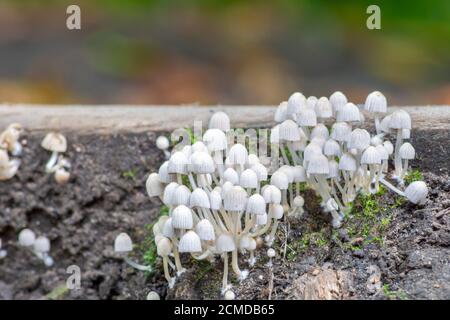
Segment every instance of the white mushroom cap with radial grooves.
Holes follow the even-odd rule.
[[[130,252],[133,250],[133,246],[132,241],[128,234],[124,233],[120,233],[115,239],[114,244],[114,251],[117,252]],[[36,248],[36,242],[42,237],[40,237],[36,239],[35,246],[35,250]],[[45,251],[37,251],[40,252],[48,252],[49,250]],[[45,240],[41,242],[45,245]]]
[[[415,181],[410,184],[405,190],[405,196],[407,197],[409,201],[415,204],[419,204],[424,203],[428,194],[428,188],[425,182],[421,181]]]
[[[322,154],[322,149],[318,144],[314,143],[309,143],[306,147],[304,151],[304,160],[306,161],[310,161],[311,158],[315,155]]]
[[[289,165],[283,165],[276,171],[279,171],[285,173],[288,178],[288,182],[291,183],[294,181],[295,176],[294,167]]]
[[[252,194],[254,195],[250,196],[247,202],[247,206],[246,211],[247,212],[251,214],[257,214],[257,215],[266,213],[266,203],[264,197],[259,194]]]
[[[339,166],[337,162],[333,159],[331,160],[329,160],[329,172],[328,177],[331,178],[337,178],[339,175]]]
[[[183,205],[180,205],[175,208],[172,213],[172,224],[173,228],[178,229],[192,229],[193,227],[193,218],[192,214],[191,209]]]
[[[189,161],[190,162],[189,167],[191,171],[197,174],[201,174],[214,173],[215,169],[215,166],[213,158],[206,152],[199,151],[195,151],[195,152],[191,154]]]
[[[268,219],[268,215],[267,214],[263,214],[261,215],[256,215],[256,224],[259,225],[265,225],[267,223]]]
[[[396,111],[395,111],[391,114],[389,124],[389,128],[394,129],[411,129],[411,120],[410,116],[406,111],[402,110],[398,110]]]
[[[23,229],[19,234],[18,239],[19,245],[24,246],[32,246],[34,243],[36,239],[35,233],[32,230],[28,229]]]
[[[313,156],[309,162],[308,166],[306,170],[308,174],[321,174],[328,175],[329,173],[329,168],[328,161],[327,157],[321,154],[318,154]]]
[[[147,294],[146,300],[160,300],[160,297],[158,293],[154,291],[152,291]]]
[[[282,205],[280,204],[273,204],[275,205],[271,206],[271,209],[270,209],[272,213],[274,218],[278,220],[279,220],[283,218],[284,210]]]
[[[260,161],[257,155],[253,154],[249,154],[248,157],[248,162],[247,160],[248,168],[251,168],[252,166],[260,163]]]
[[[240,184],[239,183],[239,176],[237,172],[237,171],[232,168],[228,168],[224,171],[223,175],[223,179],[230,182],[234,185]]]
[[[379,136],[373,136],[371,139],[370,144],[373,146],[377,146],[382,144],[383,142],[382,138]]]
[[[380,123],[379,127],[382,132],[387,133],[391,133],[391,131],[392,131],[390,127],[391,115],[386,115],[380,122]]]
[[[228,155],[229,161],[230,159],[231,164],[236,165],[244,165],[247,163],[248,157],[248,152],[246,148],[241,144],[234,144],[230,149]]]
[[[342,109],[347,103],[348,101],[346,97],[342,92],[338,91],[336,91],[330,96],[329,100],[335,113],[336,113]]]
[[[313,127],[317,125],[317,117],[315,111],[312,109],[306,108],[301,110],[297,117],[297,121],[298,125],[303,126],[309,127]]]
[[[340,146],[338,142],[332,139],[328,139],[325,144],[324,147],[324,155],[329,156],[338,156],[338,158],[342,154]]]
[[[399,150],[399,154],[401,159],[406,159],[410,160],[415,158],[415,150],[413,146],[409,143],[407,142],[402,144]]]
[[[224,183],[223,183],[221,191],[221,196],[223,200],[225,194],[232,189],[234,185],[231,182],[227,181]]]
[[[168,169],[168,161],[165,161],[160,167],[158,173],[159,180],[163,183],[167,183],[166,184],[174,181],[174,179],[176,178],[169,174]]]
[[[361,159],[361,164],[381,164],[381,158],[379,153],[376,148],[377,147],[371,146],[369,146],[363,153]]]
[[[188,158],[186,156],[183,152],[178,151],[174,153],[173,153],[168,161],[168,165],[167,169],[168,173],[187,174],[187,169],[189,162]]]
[[[279,188],[273,185],[266,185],[264,189],[262,190],[262,194],[266,202],[267,203],[276,204],[280,204],[281,202],[281,192]]]
[[[299,133],[298,126],[293,120],[286,120],[280,124],[279,127],[279,138],[284,141],[291,141],[289,142],[295,141],[299,141],[301,138]]]
[[[293,182],[297,183],[301,182],[305,182],[306,180],[306,171],[303,166],[299,165],[298,165],[293,168],[294,176],[294,180]]]
[[[198,222],[195,228],[196,233],[197,233],[201,240],[208,241],[214,241],[215,239],[215,235],[214,228],[210,221],[206,219],[202,219],[202,220]]]
[[[337,122],[332,125],[332,127],[331,136],[334,140],[342,142],[343,141],[348,141],[349,138],[352,131],[350,125],[345,122]]]
[[[173,203],[174,199],[173,195],[175,191],[178,187],[179,186],[178,183],[174,182],[171,182],[165,187],[162,200],[164,204],[169,206],[175,204]]]
[[[146,182],[146,186],[147,194],[151,197],[159,196],[163,194],[164,190],[164,186],[161,182],[158,174],[156,173],[151,173],[147,179]]]
[[[384,146],[389,155],[393,154],[394,150],[394,147],[392,143],[388,140],[383,142],[383,146]]]
[[[285,172],[279,171],[277,171],[273,173],[270,180],[270,184],[276,187],[281,190],[287,190],[288,188],[289,183],[289,179]]]
[[[172,219],[170,216],[165,222],[161,231],[161,233],[164,237],[171,238],[174,236],[174,229],[172,223]]]
[[[209,129],[204,133],[203,138],[203,140],[207,146],[209,151],[219,151],[226,150],[227,148],[227,140],[226,136],[224,132],[218,129]]]
[[[162,231],[166,222],[169,218],[169,216],[165,215],[161,215],[163,216],[160,216],[156,224],[154,225],[157,225],[159,230],[159,234],[160,232],[162,235]]]
[[[250,169],[245,169],[241,174],[239,182],[240,186],[244,188],[257,188],[258,183],[258,179],[257,175],[254,171]]]
[[[325,140],[327,140],[329,137],[329,133],[328,129],[324,124],[320,123],[319,123],[312,129],[310,137],[311,139],[318,138]]]
[[[231,252],[235,250],[236,249],[236,245],[234,241],[233,236],[227,233],[223,233],[218,236],[216,240],[216,250],[220,253]]]
[[[348,152],[343,154],[339,161],[339,169],[345,171],[356,171],[356,161],[354,157],[349,153]]]
[[[352,132],[350,136],[350,139],[348,143],[348,147],[360,150],[363,150],[367,148],[370,144],[371,137],[368,131],[364,129],[357,128],[352,131]]]
[[[54,132],[49,132],[45,137],[41,143],[41,147],[49,151],[62,153],[66,152],[67,148],[67,143],[66,139],[62,134]]]
[[[258,180],[259,181],[266,181],[268,178],[268,172],[266,167],[262,164],[260,163],[258,163],[254,165],[250,168],[256,173]]]
[[[244,250],[248,250],[249,246],[250,248],[250,243],[252,239],[248,234],[242,236],[239,242],[239,249]]]
[[[158,136],[156,140],[156,144],[157,148],[161,150],[165,150],[169,148],[170,144],[169,139],[165,136]]]
[[[188,206],[191,194],[191,193],[188,187],[184,185],[178,185],[176,189],[175,189],[172,194],[173,200],[172,198],[171,204],[176,205],[174,206],[183,205]]]
[[[202,250],[200,237],[193,231],[187,231],[181,238],[179,242],[178,248],[180,253],[192,253],[201,252]]]
[[[210,207],[210,201],[208,195],[204,190],[200,188],[196,188],[191,194],[190,199],[190,207],[192,208],[196,207],[209,209]]]
[[[306,101],[306,107],[312,109],[314,109],[317,102],[318,102],[318,98],[315,96],[309,96]]]
[[[381,160],[388,160],[389,156],[389,155],[385,147],[381,144],[375,147],[380,156]]]
[[[274,117],[274,121],[279,123],[285,121],[287,118],[287,101],[284,101],[280,103],[275,112]]]
[[[322,150],[326,142],[326,140],[318,137],[316,137],[314,138],[309,142],[315,144],[316,144],[321,147]]]
[[[238,186],[234,186],[224,194],[223,201],[224,205],[224,209],[230,211],[241,211],[245,210],[246,205],[247,201],[247,193],[242,187]]]
[[[367,96],[365,103],[365,109],[371,112],[378,113],[386,113],[387,111],[387,102],[386,98],[382,93],[378,91],[374,91]]]
[[[203,152],[208,153],[208,149],[206,145],[201,141],[196,141],[191,147],[191,153],[199,152]]]
[[[220,210],[220,209],[222,205],[222,199],[221,195],[219,191],[213,190],[214,191],[210,192],[209,199],[210,197],[210,208],[213,210]]]
[[[211,116],[209,123],[209,129],[218,129],[224,132],[228,132],[230,129],[230,121],[229,116],[224,112],[220,111],[215,113]]]
[[[156,243],[157,245],[157,254],[162,257],[167,257],[172,251],[172,244],[170,240],[168,238],[164,237],[163,237]]]
[[[191,153],[192,149],[192,146],[190,145],[185,145],[181,150],[181,152],[185,154],[187,158],[189,158],[192,152]]]
[[[306,104],[306,99],[305,97],[302,93],[298,92],[294,92],[289,98],[287,102],[287,108],[286,112],[287,116],[289,116],[293,114],[298,114],[301,110],[305,108]]]
[[[355,104],[351,103],[346,103],[337,113],[336,118],[337,122],[355,122],[360,121],[360,114],[359,109]]]
[[[330,101],[325,97],[321,97],[317,102],[314,109],[316,114],[318,118],[327,119],[327,118],[331,118],[333,114],[333,110]]]

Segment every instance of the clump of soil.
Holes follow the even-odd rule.
[[[45,173],[43,169],[50,154],[39,146],[44,134],[34,133],[24,136],[26,143],[19,173],[12,180],[0,182],[0,237],[9,255],[0,261],[0,299],[144,299],[149,291],[154,290],[166,299],[183,298],[208,299],[219,298],[222,265],[218,258],[215,263],[194,263],[184,256],[184,263],[189,269],[177,283],[174,289],[168,290],[162,274],[161,262],[157,259],[154,274],[148,274],[131,269],[113,253],[112,243],[119,232],[128,232],[136,244],[135,260],[143,262],[150,241],[148,228],[160,214],[160,202],[147,196],[145,189],[145,180],[150,172],[154,172],[164,160],[163,155],[155,146],[156,133],[93,135],[67,134],[69,149],[66,155],[72,163],[71,180],[64,186],[57,185],[52,176]],[[354,218],[348,220],[340,230],[332,230],[326,216],[319,212],[313,193],[307,195],[307,211],[301,219],[289,221],[280,226],[275,247],[278,255],[271,270],[266,265],[265,248],[259,251],[257,265],[251,269],[249,278],[240,284],[232,279],[238,299],[286,299],[321,298],[347,299],[420,298],[450,298],[449,277],[450,211],[449,150],[441,147],[448,143],[448,132],[434,132],[430,141],[430,131],[412,133],[419,159],[413,164],[424,172],[424,177],[430,188],[429,198],[425,206],[419,207],[400,202],[389,192],[376,198],[379,212],[370,218],[361,213],[361,204],[355,205]],[[47,235],[51,240],[55,267],[47,268],[31,252],[17,246],[17,236],[22,228],[31,228],[39,235]],[[65,285],[67,277],[66,268],[74,264],[81,268],[81,290],[66,290]],[[241,265],[246,265],[242,258]]]

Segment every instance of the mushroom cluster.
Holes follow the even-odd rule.
[[[51,155],[46,165],[45,169],[47,173],[54,173],[54,177],[56,182],[60,184],[64,184],[68,181],[70,177],[70,173],[68,170],[71,166],[69,161],[61,155],[67,150],[67,142],[65,136],[59,133],[55,132],[49,132],[44,138],[41,143],[41,147],[53,153]]]
[[[20,135],[22,131],[22,126],[17,123],[13,123],[7,127],[7,129],[0,134],[0,181],[4,180],[8,180],[12,178],[17,172],[19,168],[20,164],[20,160],[16,158],[12,159],[11,160],[10,156],[16,157],[22,155],[22,146],[19,140]]]
[[[47,237],[43,236],[36,237],[35,233],[29,229],[24,229],[19,233],[18,240],[19,245],[23,247],[28,248],[48,267],[53,266],[54,262],[53,258],[49,254],[51,246],[50,241]]]

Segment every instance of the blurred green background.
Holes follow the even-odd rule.
[[[341,90],[355,102],[361,102],[368,93],[376,89],[383,91],[392,105],[450,104],[450,0],[409,1],[365,1],[285,0],[277,1],[193,0],[0,0],[0,101],[35,103],[160,104],[277,104],[294,91],[302,91],[305,95],[326,96],[336,90]],[[69,31],[66,27],[66,6],[77,3],[82,9],[82,31]],[[374,3],[381,7],[382,30],[368,30],[366,26],[366,7]]]

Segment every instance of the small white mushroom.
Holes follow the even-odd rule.
[[[62,153],[66,152],[67,148],[67,143],[66,139],[62,134],[54,132],[49,132],[45,137],[41,143],[41,147],[47,150],[53,152],[49,160],[46,165],[46,172],[53,172],[53,169],[58,159],[58,153]]]
[[[35,234],[32,230],[28,229],[24,229],[19,233],[18,240],[19,245],[26,247],[30,247],[34,245],[36,238]]]
[[[421,204],[425,203],[427,195],[428,195],[428,188],[425,182],[421,181],[416,181],[414,182],[413,182],[406,188],[404,193],[406,197],[407,197],[409,201],[415,204]]]
[[[154,291],[150,291],[147,295],[146,300],[160,300],[160,297],[158,293]]]

